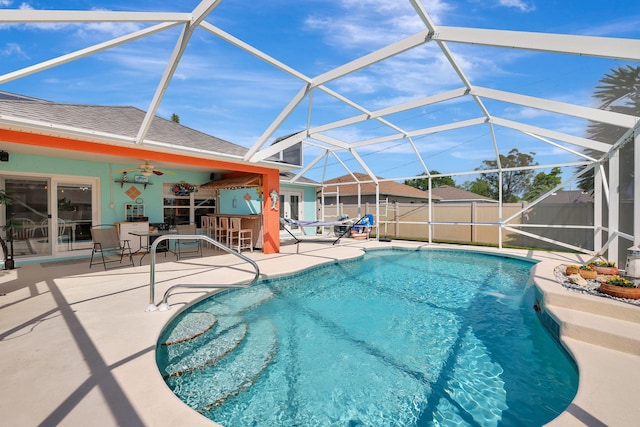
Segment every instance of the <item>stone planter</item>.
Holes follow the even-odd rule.
[[[640,299],[640,287],[625,287],[607,284],[608,283],[603,282],[599,288],[600,292],[616,297],[622,298],[633,299]]]

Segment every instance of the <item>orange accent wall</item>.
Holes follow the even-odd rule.
[[[257,174],[261,174],[263,178],[263,185],[265,190],[263,204],[263,227],[264,239],[263,252],[267,254],[278,253],[280,249],[279,228],[279,212],[271,209],[271,204],[268,192],[274,189],[279,192],[279,170],[267,168],[246,163],[236,163],[213,160],[192,156],[154,151],[146,148],[130,147],[78,140],[53,136],[30,133],[4,129],[0,129],[0,141],[25,145],[44,147],[55,149],[132,158],[137,160],[141,159],[201,167],[205,169],[227,169],[231,171]]]

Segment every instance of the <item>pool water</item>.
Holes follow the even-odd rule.
[[[292,277],[264,282],[247,289],[235,290],[214,296],[192,307],[166,329],[160,343],[190,322],[218,322],[199,338],[175,345],[158,345],[157,357],[158,365],[172,391],[184,402],[207,417],[225,426],[541,426],[557,416],[568,406],[576,393],[578,380],[576,367],[542,325],[533,309],[535,292],[529,278],[530,262],[469,252],[384,250],[369,252],[364,259],[321,267]]]

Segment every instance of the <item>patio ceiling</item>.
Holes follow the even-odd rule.
[[[49,10],[2,10],[1,24],[86,23],[138,23],[146,26],[129,33],[0,75],[0,85],[26,78],[53,68],[147,38],[179,29],[177,37],[167,37],[173,48],[163,67],[164,71],[156,86],[142,123],[133,142],[138,145],[152,147],[148,138],[149,129],[190,46],[194,44],[193,36],[196,29],[251,56],[271,71],[285,75],[295,92],[274,120],[266,124],[243,158],[247,162],[258,162],[297,144],[302,144],[305,156],[302,167],[290,181],[296,181],[314,170],[322,169],[322,181],[342,174],[363,172],[375,183],[381,175],[390,180],[406,179],[441,168],[441,160],[433,154],[441,142],[433,136],[447,134],[467,144],[464,149],[490,152],[494,159],[513,148],[515,138],[527,138],[528,142],[564,153],[563,161],[547,162],[534,166],[539,169],[557,166],[573,168],[594,163],[611,155],[620,141],[599,141],[585,137],[585,128],[591,122],[605,123],[631,131],[638,126],[639,117],[593,108],[587,100],[580,104],[552,98],[549,90],[528,89],[526,84],[501,84],[500,75],[492,80],[485,75],[475,81],[473,72],[463,60],[465,49],[487,52],[509,50],[520,54],[559,55],[578,64],[592,58],[615,66],[619,60],[633,62],[640,60],[640,40],[603,37],[472,28],[438,25],[420,0],[406,0],[424,28],[327,70],[304,72],[277,59],[276,46],[259,48],[214,24],[221,0],[203,0],[193,10],[182,12],[137,12]],[[418,68],[425,57],[449,70],[447,89],[415,90],[422,95],[410,99],[403,93],[394,98],[387,95],[385,105],[381,106],[347,88],[349,83],[395,61]],[[514,118],[505,113],[509,108],[540,112],[560,119],[553,122],[528,118]],[[384,169],[371,167],[370,155],[384,155],[403,149],[406,155],[394,163],[390,160]],[[451,176],[463,176],[475,173],[472,169],[450,169],[439,172]],[[457,136],[470,129],[478,129],[482,137]],[[402,69],[397,78],[410,80],[411,70]],[[342,172],[328,169],[329,161]],[[461,106],[465,106],[465,114],[457,114]],[[0,124],[10,121],[0,116]]]

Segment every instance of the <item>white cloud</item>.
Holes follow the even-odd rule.
[[[499,0],[498,3],[501,6],[505,7],[518,9],[524,12],[530,12],[536,10],[535,6],[530,2],[519,0]]]
[[[19,56],[24,58],[28,58],[29,57],[22,49],[19,44],[15,43],[7,43],[4,48],[0,48],[0,56]]]
[[[7,7],[11,6],[12,2],[11,0],[0,0],[0,7]]]

